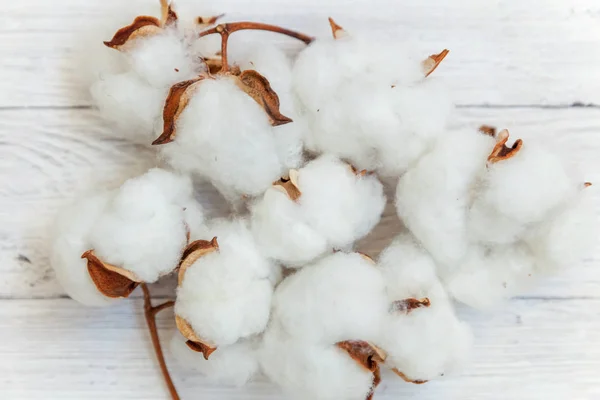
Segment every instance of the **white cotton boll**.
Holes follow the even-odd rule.
[[[280,386],[286,395],[293,399],[338,400],[364,400],[370,392],[373,381],[373,374],[362,367],[345,352],[334,345],[319,345],[294,339],[277,329],[270,328],[265,335],[259,352],[261,366],[264,373],[270,380]]]
[[[271,187],[265,192],[264,196],[253,205],[251,213],[252,231],[258,245],[266,256],[279,261],[287,267],[298,267],[302,266],[331,249],[325,237],[309,225],[304,218],[303,211],[299,204],[292,201],[287,195]]]
[[[206,68],[200,59],[191,56],[186,44],[180,34],[170,27],[160,34],[138,39],[133,43],[126,53],[131,69],[151,85],[158,88],[169,87],[176,83],[194,78]]]
[[[184,211],[181,205],[172,198],[174,194],[191,196],[191,181],[165,170],[153,169],[146,174],[126,182],[107,205],[102,215],[93,228],[90,234],[90,241],[96,254],[102,261],[119,266],[134,273],[144,282],[154,282],[161,276],[170,272],[177,266],[183,250],[187,242],[187,231],[184,221]]]
[[[466,252],[468,246],[467,215],[472,189],[478,175],[485,170],[486,160],[495,143],[492,138],[475,131],[456,131],[449,132],[438,140],[433,150],[421,158],[415,167],[402,176],[398,184],[396,194],[396,207],[399,216],[419,241],[431,254],[438,263],[446,265],[453,265],[460,261]]]
[[[449,277],[445,281],[446,287],[453,298],[472,307],[480,309],[488,309],[496,306],[511,297],[523,292],[532,283],[535,270],[535,260],[529,248],[522,244],[489,247],[478,245],[472,245],[458,269]]]
[[[580,264],[583,258],[590,255],[598,242],[598,226],[597,213],[595,209],[594,186],[581,190],[576,199],[558,211],[546,222],[542,224],[529,235],[528,241],[538,259],[536,265],[538,272],[549,272],[561,267],[570,267]]]
[[[378,268],[373,262],[367,260],[357,253],[336,253],[300,270],[283,281],[276,290],[273,301],[273,309],[274,317],[286,332],[307,341],[331,344],[347,340],[361,340],[368,341],[372,338],[376,337],[381,320],[386,310],[385,284]]]
[[[351,170],[349,165],[329,156],[324,156],[311,162],[298,171],[298,188],[302,195],[295,201],[272,187],[252,207],[252,226],[253,232],[265,255],[280,261],[289,267],[299,267],[329,251],[350,247],[357,240],[365,236],[378,223],[385,204],[385,198],[382,186],[374,175],[358,176]]]
[[[101,194],[85,197],[66,208],[58,214],[52,236],[53,240],[50,261],[58,280],[69,296],[82,304],[90,306],[103,306],[111,304],[115,301],[106,297],[98,291],[88,272],[87,265],[87,260],[81,258],[82,254],[91,248],[88,235],[113,194],[109,192]]]
[[[497,162],[489,166],[475,202],[480,201],[487,203],[501,213],[525,224],[539,222],[545,217],[547,213],[574,197],[580,182],[576,182],[569,174],[559,157],[534,143],[525,143],[520,151],[513,157],[507,160]]]
[[[306,112],[311,128],[306,139],[307,148],[315,152],[331,153],[349,160],[360,169],[376,170],[384,175],[397,176],[402,173],[425,151],[429,148],[434,138],[443,131],[451,105],[444,89],[437,83],[425,78],[420,59],[415,58],[408,50],[387,42],[383,44],[362,38],[345,37],[338,40],[318,40],[301,53],[294,68],[294,88]]]
[[[323,156],[309,163],[298,172],[298,187],[302,194],[298,200],[303,210],[306,219],[313,228],[325,236],[334,248],[344,248],[369,233],[379,221],[386,201],[381,182],[373,175],[357,176],[348,165],[331,156]]]
[[[207,378],[208,382],[239,387],[244,385],[254,378],[259,372],[258,356],[256,348],[258,344],[253,340],[244,341],[225,347],[221,347],[210,356],[209,360],[205,359],[203,354],[198,352],[192,351],[186,344],[186,339],[180,334],[177,331],[172,338],[170,344],[170,351],[181,366],[198,372]]]
[[[271,127],[265,111],[248,95],[239,89],[231,79],[223,77],[214,80],[208,79],[202,82],[177,121],[175,141],[161,146],[161,153],[168,163],[178,170],[197,173],[211,180],[216,187],[226,187],[233,193],[255,196],[262,193],[285,171],[277,155],[273,138],[275,128]]]
[[[411,298],[419,299],[426,298],[430,299],[430,307],[417,308],[406,314],[390,312],[385,319],[381,329],[381,336],[375,343],[385,351],[388,357],[384,365],[395,368],[412,380],[429,380],[451,371],[464,363],[468,357],[472,339],[468,326],[458,320],[446,293],[437,277],[433,260],[408,234],[397,238],[380,256],[379,264],[386,283],[386,291],[390,302],[399,301]]]
[[[162,122],[162,113],[168,89],[157,89],[145,83],[135,73],[127,72],[128,73],[114,75],[106,74],[93,84],[90,90],[95,103],[103,117],[110,122],[124,135],[129,139],[148,145],[156,138],[154,128],[158,121]]]
[[[258,252],[246,222],[242,220],[215,220],[206,228],[209,236],[216,236],[219,246],[218,251],[203,256],[187,269],[178,289],[175,308],[176,314],[186,320],[192,327],[198,336],[216,346],[225,346],[233,344],[239,340],[262,332],[268,322],[276,268]]]

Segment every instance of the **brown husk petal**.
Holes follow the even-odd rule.
[[[169,0],[161,0],[161,26],[165,27],[166,26],[172,26],[177,24],[178,17],[175,11],[173,10]]]
[[[215,75],[221,72],[223,67],[223,62],[221,56],[217,54],[216,56],[205,58],[204,61],[207,67],[210,74]],[[239,66],[234,64],[229,66],[229,73],[237,76],[241,74],[241,70]]]
[[[382,350],[375,346],[365,341],[351,341],[336,342],[337,347],[347,352],[351,358],[368,371],[373,373],[373,384],[366,400],[372,400],[375,390],[381,381],[380,367],[379,364],[385,362],[386,356]]]
[[[347,36],[347,32],[330,17],[328,18],[331,28],[333,37],[337,40],[338,39],[342,37]]]
[[[405,382],[409,383],[418,384],[416,385],[424,384],[428,382],[427,380],[412,380],[407,377],[404,373],[400,372],[397,368],[393,368],[392,371],[395,373],[405,381]]]
[[[357,252],[361,257],[370,263],[374,265],[376,265],[376,263],[373,259],[373,258],[366,254],[361,252]]]
[[[414,310],[420,308],[426,308],[431,306],[429,298],[418,299],[414,298],[409,298],[407,299],[395,301],[391,304],[390,308],[390,312],[400,312],[408,314]]]
[[[104,44],[108,47],[119,50],[126,45],[132,40],[142,37],[147,37],[162,32],[161,22],[157,18],[148,16],[138,16],[133,23],[118,30],[110,41],[105,41]]]
[[[176,122],[181,113],[184,111],[191,98],[191,96],[197,85],[207,77],[204,76],[200,76],[196,78],[178,83],[172,86],[167,97],[163,110],[163,118],[164,124],[162,133],[151,145],[160,145],[169,143],[174,140],[176,133]]]
[[[87,259],[87,264],[88,272],[97,289],[104,295],[111,298],[123,298],[127,297],[133,292],[140,282],[139,278],[134,274],[119,267],[109,264],[103,262],[95,255],[93,250],[88,250],[80,257]]]
[[[488,159],[488,163],[494,163],[512,158],[518,153],[521,148],[523,144],[521,139],[516,140],[512,147],[506,146],[509,136],[509,131],[505,129],[496,135],[497,142]]]
[[[293,120],[281,114],[279,109],[280,105],[279,97],[271,87],[269,81],[263,76],[255,70],[246,70],[234,79],[238,87],[255,100],[266,112],[271,122],[271,126],[278,126],[292,122]]]
[[[200,258],[205,255],[213,252],[218,251],[219,247],[217,237],[215,237],[210,241],[202,240],[198,240],[191,243],[187,246],[183,253],[179,267],[178,278],[178,285],[182,284],[186,270],[192,265]]]
[[[430,75],[437,68],[444,58],[448,55],[449,51],[448,49],[444,49],[443,51],[438,54],[434,54],[428,57],[422,64],[423,70],[426,77]]]
[[[351,170],[355,175],[363,177],[362,176],[372,175],[373,173],[365,169],[361,170],[358,170],[357,168],[350,164],[348,164]]]
[[[594,185],[590,182],[585,182],[584,184],[584,188],[585,186],[586,188],[591,186]]]
[[[201,339],[196,335],[191,326],[186,320],[176,315],[176,325],[181,334],[187,339],[186,344],[189,348],[197,352],[201,352],[204,356],[205,360],[208,360],[210,356],[213,352],[217,350],[217,346],[212,346]]]
[[[197,24],[203,26],[208,26],[213,25],[221,18],[226,14],[219,14],[221,15],[211,16],[201,16],[197,17]]]
[[[292,201],[296,201],[300,198],[302,194],[298,187],[293,183],[291,179],[283,177],[277,181],[273,182],[273,186],[277,189],[279,189],[287,195]]]

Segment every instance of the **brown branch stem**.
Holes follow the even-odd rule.
[[[222,40],[221,47],[222,67],[221,72],[228,72],[229,68],[227,53],[227,45],[229,36],[234,32],[242,30],[258,30],[274,32],[288,36],[302,41],[306,44],[310,44],[314,39],[313,37],[288,29],[273,25],[255,22],[241,21],[243,22],[237,22],[220,24],[199,34],[199,37],[203,37],[209,35],[217,33],[221,35]]]
[[[171,395],[172,400],[181,400],[169,373],[165,360],[160,341],[156,324],[156,314],[162,310],[173,306],[175,301],[169,301],[154,307],[152,306],[151,297],[147,284],[141,283],[140,285],[143,291],[144,297],[144,311],[145,317],[150,333],[155,353],[157,358],[166,384]]]

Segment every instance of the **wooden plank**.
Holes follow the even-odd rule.
[[[329,35],[326,17],[332,15],[349,30],[383,30],[400,41],[417,38],[425,56],[447,47],[453,51],[435,75],[447,80],[458,104],[543,104],[600,103],[600,81],[596,67],[600,62],[600,6],[596,0],[580,0],[576,2],[531,0],[512,1],[442,0],[407,0],[400,2],[392,0],[332,0],[325,3],[319,0],[297,1],[263,0],[248,2],[237,0],[203,2],[208,9],[227,13],[230,20],[252,19],[284,25],[316,35]],[[5,3],[0,18],[0,49],[4,55],[0,61],[0,107],[57,106],[85,105],[89,103],[85,90],[78,85],[76,77],[81,71],[76,50],[82,37],[86,37],[94,26],[110,26],[124,3],[120,0],[97,0],[93,1],[63,0],[50,2],[43,0],[21,0]],[[146,10],[158,0],[137,0],[141,10]],[[280,41],[278,37],[268,34],[257,37],[267,41]],[[286,46],[298,47],[290,41],[285,41]],[[178,0],[179,4],[196,0]]]
[[[125,142],[114,137],[91,110],[3,110],[0,116],[0,298],[58,297],[65,294],[54,279],[48,260],[50,234],[49,229],[57,210],[92,186],[106,187],[114,185],[126,178],[142,173],[156,163],[152,150]],[[512,129],[514,137],[546,137],[548,143],[572,161],[581,164],[587,181],[600,182],[600,135],[600,110],[584,109],[549,110],[543,109],[523,110],[459,109],[454,124],[478,127],[482,122]],[[598,297],[600,292],[600,245],[593,256],[541,284],[530,296],[571,297]],[[360,243],[359,249],[375,256],[391,241],[401,228],[393,207],[389,205],[382,222],[368,238]],[[199,197],[208,211],[214,214],[222,214],[224,205],[209,185],[198,186]],[[172,289],[172,283],[160,293],[166,296]],[[390,199],[395,195],[392,185],[388,191]]]
[[[3,399],[38,399],[49,398],[72,399],[165,399],[167,395],[152,351],[141,310],[141,300],[127,300],[109,309],[87,309],[68,299],[52,300],[7,300],[0,302],[0,386]],[[594,333],[600,329],[600,300],[567,300],[557,301],[513,300],[504,310],[489,314],[461,310],[461,317],[471,324],[476,336],[472,362],[461,374],[420,386],[405,384],[393,376],[386,376],[375,399],[380,400],[417,397],[421,400],[453,399],[458,400],[501,400],[508,399],[531,400],[597,399],[600,392],[596,374],[600,366],[600,336]],[[223,400],[228,399],[282,399],[277,390],[267,383],[257,383],[245,388],[235,389],[210,385],[192,372],[183,370],[166,354],[176,384],[183,399]],[[160,335],[166,343],[174,330],[173,316],[169,309],[159,315]]]

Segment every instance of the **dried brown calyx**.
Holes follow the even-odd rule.
[[[585,182],[584,185],[585,188],[590,187],[593,185],[591,182]]]
[[[331,28],[333,37],[337,40],[338,39],[348,36],[348,33],[330,17],[328,18]]]
[[[408,314],[415,310],[419,308],[427,308],[431,306],[430,300],[427,298],[420,299],[412,298],[402,300],[394,301],[390,306],[389,311],[393,313],[403,313]]]
[[[384,363],[387,356],[383,351],[374,345],[365,341],[350,340],[336,343],[337,347],[343,350],[362,367],[373,374],[373,383],[370,391],[365,400],[372,400],[375,390],[381,381],[380,364]]]
[[[219,248],[216,236],[211,241],[201,240],[194,241],[187,246],[183,253],[179,268],[178,277],[178,285],[182,284],[185,274],[189,267],[202,257],[213,252],[217,252]],[[197,352],[201,352],[207,361],[212,352],[216,351],[217,347],[202,339],[194,331],[190,324],[180,316],[176,315],[176,325],[181,334],[187,339],[186,343],[189,348]]]
[[[497,133],[496,127],[488,125],[483,125],[478,128],[479,132],[492,137],[496,137],[496,131]]]
[[[505,146],[509,138],[509,134],[508,130],[504,129],[498,133],[495,137],[497,142],[491,153],[488,158],[488,163],[492,164],[501,161],[507,160],[515,156],[520,150],[522,148],[523,142],[521,139],[515,141],[512,147]]]
[[[449,51],[448,49],[444,49],[443,51],[437,54],[432,55],[422,62],[422,67],[426,77],[427,77],[436,70],[445,57],[448,55]]]
[[[413,380],[409,378],[403,373],[396,368],[393,368],[392,371],[406,382],[409,383],[420,385],[420,384],[424,384],[428,382],[427,380]]]
[[[130,295],[142,281],[136,274],[123,268],[106,263],[100,260],[95,254],[93,250],[88,250],[82,254],[81,258],[87,259],[87,264],[88,272],[97,289],[104,295],[111,298],[124,298]]]
[[[167,0],[161,0],[161,19],[149,16],[140,16],[136,17],[133,23],[118,30],[110,41],[105,41],[104,44],[108,47],[119,50],[127,49],[129,44],[134,40],[140,38],[153,36],[162,33],[166,27],[175,26],[177,23],[178,17]]]
[[[376,263],[373,259],[373,258],[366,254],[362,252],[357,252],[362,258],[368,262],[373,265],[376,265]]]
[[[273,182],[273,188],[282,192],[288,196],[292,201],[296,201],[300,198],[302,194],[298,186],[298,171],[294,169],[289,171],[289,175],[287,178],[283,177],[277,181]]]
[[[352,165],[348,163],[348,165],[353,174],[354,174],[361,177],[371,175],[374,173],[365,169],[361,170],[359,170],[355,167]]]
[[[176,135],[176,121],[185,109],[199,84],[204,80],[208,78],[208,76],[202,75],[198,77],[190,80],[177,83],[171,87],[163,109],[163,133],[151,144],[156,145],[166,144],[173,141]]]

